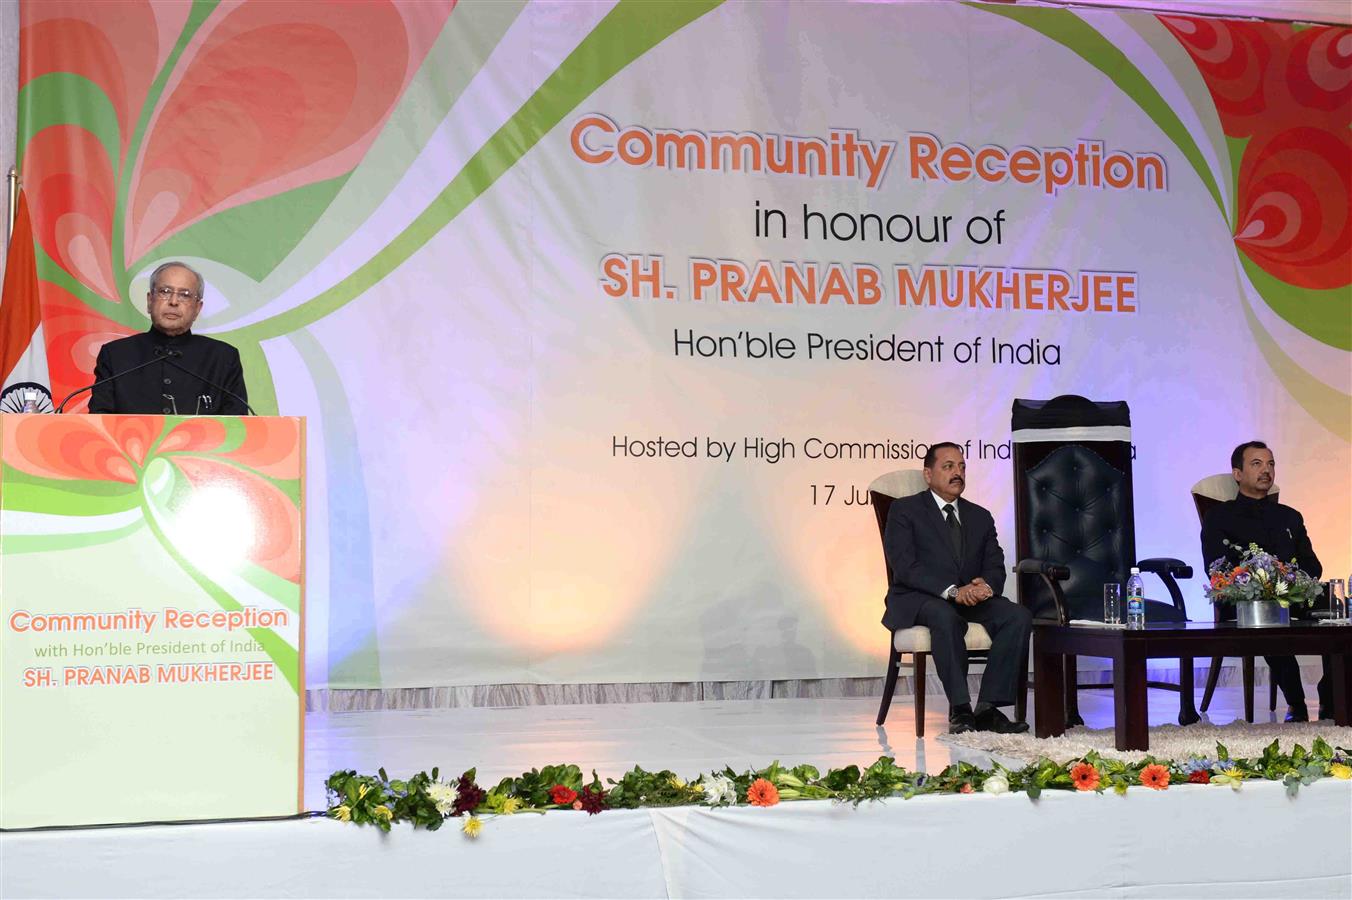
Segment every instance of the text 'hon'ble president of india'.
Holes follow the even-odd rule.
[[[190,331],[203,306],[204,281],[200,273],[182,262],[164,262],[152,272],[146,301],[151,323],[149,331],[106,343],[99,352],[95,368],[96,381],[105,382],[92,389],[89,413],[242,415],[247,413],[247,394],[239,352],[228,344]]]

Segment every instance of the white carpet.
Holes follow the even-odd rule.
[[[1288,752],[1298,743],[1309,749],[1317,735],[1333,746],[1352,753],[1352,728],[1338,726],[1330,722],[1300,723],[1247,723],[1240,721],[1219,726],[1201,723],[1188,726],[1162,725],[1149,728],[1149,751],[1117,751],[1114,730],[1077,727],[1056,738],[1040,739],[1031,734],[1001,735],[988,732],[969,732],[957,735],[941,734],[937,739],[951,747],[986,752],[997,757],[1029,763],[1044,756],[1062,764],[1080,758],[1093,749],[1103,757],[1135,762],[1147,757],[1183,761],[1194,757],[1215,758],[1218,743],[1224,744],[1231,757],[1258,757],[1275,738],[1282,750]]]

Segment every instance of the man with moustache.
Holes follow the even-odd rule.
[[[1262,441],[1250,441],[1238,446],[1232,453],[1232,473],[1240,491],[1236,498],[1216,505],[1205,515],[1201,533],[1204,563],[1208,565],[1223,556],[1232,564],[1238,564],[1251,542],[1284,563],[1294,560],[1299,568],[1317,580],[1322,573],[1322,566],[1312,547],[1301,514],[1293,508],[1267,499],[1275,479],[1275,459],[1270,449]],[[1287,721],[1309,721],[1309,715],[1298,663],[1293,655],[1264,657],[1272,676],[1288,703]],[[1332,688],[1329,657],[1323,657],[1324,673],[1317,687],[1320,719],[1332,719]],[[1308,615],[1309,610],[1293,607],[1294,615]]]
[[[158,266],[151,275],[146,306],[152,322],[149,331],[107,343],[99,351],[94,373],[97,384],[91,391],[89,413],[242,415],[248,412],[243,370],[237,349],[223,342],[192,333],[191,328],[202,308],[204,288],[202,275],[183,262],[171,261]]]
[[[960,445],[946,441],[929,447],[922,470],[929,489],[892,502],[884,534],[884,551],[893,576],[885,602],[884,626],[893,631],[918,625],[930,628],[935,666],[950,704],[949,731],[954,734],[980,729],[1000,733],[1020,733],[1028,730],[1027,722],[1012,722],[997,708],[1014,703],[1021,667],[1025,668],[1032,613],[1000,595],[1005,581],[1004,557],[990,512],[960,496],[965,488],[965,462]],[[967,653],[964,637],[970,621],[982,624],[993,638],[975,710],[967,686]]]

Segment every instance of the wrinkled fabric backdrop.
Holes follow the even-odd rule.
[[[88,381],[101,343],[145,328],[146,275],[164,259],[189,259],[209,285],[199,330],[239,346],[259,411],[309,417],[307,686],[340,688],[538,682],[709,680],[874,675],[881,671],[883,569],[874,516],[860,501],[872,477],[910,466],[931,440],[970,441],[968,498],[991,508],[1013,557],[1010,401],[1075,393],[1132,404],[1138,552],[1202,563],[1190,484],[1227,468],[1230,448],[1254,436],[1274,445],[1283,500],[1302,509],[1330,577],[1350,566],[1352,51],[1349,29],[1092,11],[957,5],[619,2],[24,2],[22,6],[19,165],[34,219],[47,354],[57,397]],[[1193,617],[1211,616],[1197,579],[1186,586]]]

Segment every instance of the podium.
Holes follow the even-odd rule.
[[[0,828],[285,816],[302,810],[305,426],[300,418],[77,415],[4,415],[0,417]]]

